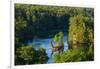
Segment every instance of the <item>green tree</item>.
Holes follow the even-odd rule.
[[[93,30],[94,32],[93,23],[93,18],[91,17],[87,17],[80,15],[75,16],[70,18],[69,28],[69,32],[68,37],[69,43],[75,43],[73,42],[80,43],[87,43],[85,42],[89,43],[87,42],[93,42],[93,33],[94,35]]]
[[[15,57],[15,64],[18,65],[31,64],[37,64],[40,63],[38,64],[42,63],[42,64],[46,62],[48,59],[48,57],[44,48],[40,48],[37,50],[36,50],[31,46],[22,46],[16,49],[18,50],[16,50],[15,54],[16,52]]]

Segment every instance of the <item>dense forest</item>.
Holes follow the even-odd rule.
[[[47,63],[45,62],[49,59],[47,55],[46,50],[43,48],[39,48],[37,51],[34,47],[27,44],[28,41],[33,41],[31,40],[39,38],[41,39],[50,38],[54,38],[54,41],[57,43],[59,43],[59,40],[62,44],[62,46],[64,46],[63,41],[63,35],[67,35],[65,36],[68,37],[68,41],[69,49],[65,51],[62,51],[54,55],[54,62],[60,63],[63,62],[67,62],[82,61],[86,61],[93,60],[94,58],[94,44],[93,46],[94,40],[94,9],[92,8],[87,8],[73,7],[55,6],[34,5],[29,4],[15,4],[15,41],[15,65],[33,64],[40,64]],[[51,43],[50,41],[51,45],[52,45],[52,40]],[[59,36],[57,35],[60,34]]]

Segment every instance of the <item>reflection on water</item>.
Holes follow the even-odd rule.
[[[43,48],[46,49],[46,52],[49,58],[47,62],[48,63],[53,63],[53,56],[51,55],[52,51],[52,46],[51,48],[50,41],[54,38],[48,38],[46,39],[35,39],[31,42],[28,42],[28,44],[34,46],[35,49]],[[63,39],[64,43],[64,50],[65,52],[68,48],[67,37],[65,35]],[[57,53],[56,51],[55,53]]]

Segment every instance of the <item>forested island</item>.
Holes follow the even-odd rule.
[[[17,4],[17,3],[13,6],[15,6],[15,11],[14,9],[15,15],[15,55],[15,65],[19,65],[34,64],[59,63],[71,62],[88,61],[93,61],[94,59],[94,9],[92,8],[74,7],[56,6],[41,5],[23,4]]]

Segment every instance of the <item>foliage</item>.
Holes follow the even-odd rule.
[[[58,33],[54,36],[53,41],[52,39],[50,43],[52,47],[54,47],[52,42],[54,42],[56,46],[56,47],[63,46],[64,46],[63,37],[64,33],[63,35],[63,32],[60,32]]]
[[[33,46],[23,46],[25,47],[21,46],[23,47],[18,48],[17,53],[20,54],[19,57],[25,60],[32,60],[33,57],[34,59],[35,51],[32,47]]]
[[[93,17],[88,17],[80,15],[75,16],[70,18],[70,22],[69,25],[70,23],[69,30],[69,35],[68,33],[69,40],[68,38],[69,42],[70,43],[74,41],[75,38],[76,40],[76,42],[81,43],[88,42],[86,43],[90,42],[94,42],[93,41],[94,36],[93,38],[94,34],[93,36],[94,31],[93,33],[94,29],[93,24],[94,26],[93,22],[94,24],[93,19]]]
[[[78,43],[93,43],[94,35],[93,36],[94,30],[94,13],[93,8],[88,8],[74,7],[52,6],[37,5],[21,4],[15,4],[15,63],[16,65],[31,64],[44,63],[46,62],[48,58],[46,53],[45,50],[46,49],[40,48],[39,50],[35,50],[32,46],[28,46],[27,43],[29,40],[33,40],[35,38],[48,38],[54,37],[53,41],[56,43],[60,43],[59,42],[64,46],[63,39],[63,33],[68,33],[68,39],[69,43],[73,43],[73,38]],[[63,53],[60,53],[55,56],[55,62],[62,62],[77,61],[90,60],[93,55],[93,51],[89,46],[89,48],[86,52],[80,49],[71,50],[71,49]],[[53,46],[52,40],[51,42],[51,46]],[[79,57],[81,58],[78,58]]]
[[[59,53],[54,56],[54,61],[57,63],[72,62],[76,62],[83,61],[89,61],[94,60],[94,54],[93,47],[92,46],[88,47],[87,48],[87,49],[82,48],[85,46],[82,47],[81,45],[81,47],[67,50],[67,51]]]
[[[18,48],[17,49],[15,57],[15,64],[18,65],[31,64],[44,63],[48,60],[47,53],[46,55],[45,49],[41,48],[39,50],[35,50],[32,46],[22,46]]]

